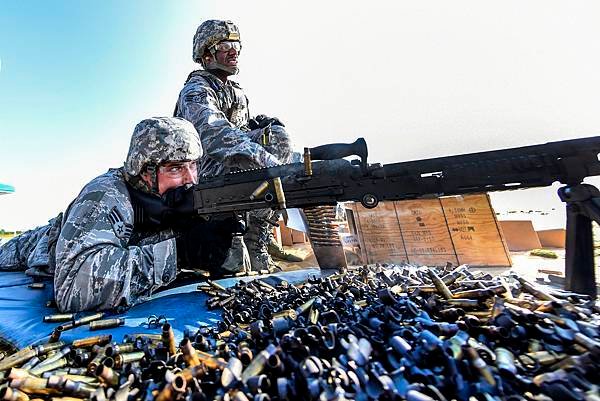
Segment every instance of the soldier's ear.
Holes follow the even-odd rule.
[[[143,171],[140,175],[141,178],[151,189],[153,184],[152,182],[152,179],[151,174],[147,171]]]

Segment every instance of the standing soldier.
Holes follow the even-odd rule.
[[[291,162],[292,150],[290,138],[283,125],[278,119],[260,115],[250,120],[248,101],[240,86],[228,78],[238,72],[238,59],[242,46],[238,29],[231,21],[208,20],[199,25],[193,40],[193,60],[204,68],[193,72],[188,77],[178,99],[174,115],[188,120],[193,123],[199,133],[204,154],[199,163],[199,176],[217,175],[244,169],[268,167]],[[232,243],[232,254],[237,254],[237,264],[245,263],[246,247],[250,257],[252,270],[277,269],[267,250],[271,229],[278,218],[278,213],[266,209],[250,213],[247,233],[242,237],[235,237]]]

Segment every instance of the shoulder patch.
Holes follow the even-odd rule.
[[[116,207],[113,207],[110,212],[108,218],[115,234],[120,240],[128,241],[132,233],[133,229],[133,225],[125,222],[121,214]]]
[[[206,103],[207,94],[205,90],[201,92],[197,93],[192,93],[185,95],[185,101],[188,102],[202,103]]]

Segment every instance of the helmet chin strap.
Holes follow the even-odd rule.
[[[159,195],[159,188],[158,181],[157,166],[153,165],[154,164],[150,164],[146,166],[146,172],[149,173],[151,180],[152,184],[150,188],[151,193],[158,195]]]
[[[215,61],[211,61],[211,62],[206,63],[205,68],[207,70],[214,70],[216,69],[224,71],[232,75],[234,75],[238,73],[239,69],[237,66],[233,67],[225,66]]]

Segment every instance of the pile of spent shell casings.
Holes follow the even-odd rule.
[[[154,334],[130,334],[119,344],[106,335],[66,343],[56,342],[26,348],[0,361],[0,398],[7,400],[49,399],[142,400],[326,400],[599,400],[600,366],[600,312],[595,301],[583,295],[554,290],[546,291],[516,275],[493,277],[463,266],[440,268],[377,265],[351,268],[327,277],[313,276],[301,284],[259,279],[225,288],[211,281],[199,285],[199,290],[209,295],[208,308],[222,308],[222,322],[185,333],[183,340],[177,345],[169,322]]]

